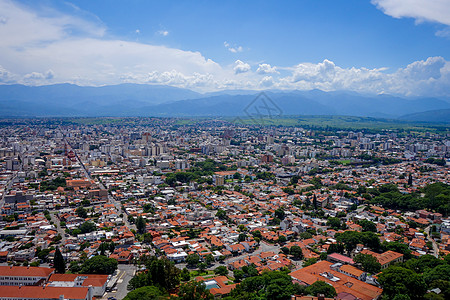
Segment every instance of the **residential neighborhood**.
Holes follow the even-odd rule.
[[[223,120],[203,120],[191,123],[171,118],[127,118],[117,124],[104,119],[97,123],[88,120],[53,119],[24,119],[9,125],[6,121],[0,128],[0,263],[0,297],[13,298],[17,293],[33,294],[35,289],[45,289],[49,299],[62,295],[71,299],[120,299],[139,286],[133,279],[149,271],[147,257],[167,260],[181,271],[182,282],[204,282],[207,290],[217,298],[230,296],[248,278],[278,271],[289,276],[296,287],[309,288],[316,282],[324,282],[335,289],[335,299],[381,299],[383,292],[385,271],[414,260],[433,259],[442,263],[450,257],[450,172],[448,159],[450,155],[450,137],[448,133],[424,131],[319,129],[231,124]],[[106,273],[83,274],[98,256],[116,262],[115,267]],[[449,290],[433,287],[431,280],[424,293],[445,297]],[[64,264],[62,274],[55,264],[61,254]]]

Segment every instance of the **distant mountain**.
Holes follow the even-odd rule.
[[[450,123],[450,109],[443,109],[441,110],[434,110],[422,112],[401,116],[399,119],[401,120],[405,120],[419,122],[443,123]]]
[[[156,85],[125,84],[97,87],[85,87],[69,84],[59,84],[46,86],[33,87],[21,85],[0,85],[0,116],[245,116],[248,109],[261,109],[261,103],[255,103],[254,100],[260,92],[245,90],[227,90],[218,92],[202,94],[186,89]],[[269,105],[275,106],[280,115],[339,115],[392,118],[434,110],[445,110],[450,109],[450,104],[446,99],[428,98],[405,98],[389,95],[364,95],[353,92],[340,91],[326,92],[320,90],[302,91],[291,91],[269,90],[265,92]]]
[[[123,110],[138,110],[144,106],[155,105],[172,101],[202,97],[202,95],[187,89],[159,85],[125,84],[96,87],[84,87],[71,84],[58,84],[45,86],[0,85],[0,116],[71,116],[122,115]]]

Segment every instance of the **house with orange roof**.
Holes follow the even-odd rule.
[[[294,281],[300,284],[310,285],[317,281],[323,281],[333,286],[336,290],[338,299],[344,295],[351,295],[351,299],[371,300],[375,299],[379,299],[382,293],[382,289],[359,280],[353,277],[337,271],[332,268],[333,263],[326,261],[321,261],[314,264],[295,271],[290,274]]]

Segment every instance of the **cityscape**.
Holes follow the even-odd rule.
[[[0,300],[157,300],[170,299],[193,300],[439,300],[450,299],[450,4],[449,0],[248,1],[112,1],[0,0]]]

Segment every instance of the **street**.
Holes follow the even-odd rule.
[[[112,291],[105,293],[101,299],[108,299],[108,297],[113,297],[119,300],[123,299],[127,294],[128,292],[127,287],[128,283],[135,274],[137,268],[133,265],[125,265],[119,264],[118,266],[117,279],[117,283],[115,287]]]

